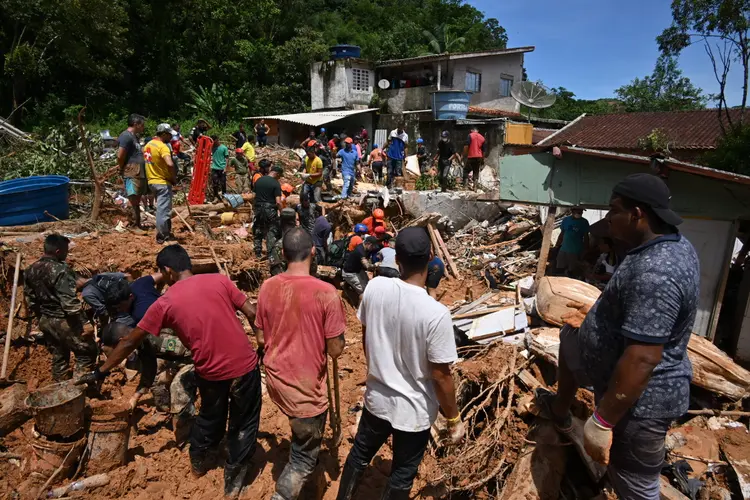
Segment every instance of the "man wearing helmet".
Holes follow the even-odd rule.
[[[368,235],[375,236],[375,228],[380,227],[387,228],[384,219],[384,212],[381,208],[377,208],[372,211],[372,216],[365,218],[362,222],[367,228]]]
[[[353,251],[357,246],[363,242],[363,238],[367,236],[368,232],[368,228],[365,224],[359,223],[354,226],[353,231],[349,236],[351,236],[347,249],[348,253],[349,252]]]

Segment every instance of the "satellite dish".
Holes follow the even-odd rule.
[[[378,83],[378,87],[383,90],[388,89],[390,86],[390,81],[386,79],[381,79]]]
[[[517,102],[530,108],[540,109],[550,107],[555,103],[556,95],[549,89],[539,82],[522,81],[514,84],[511,88],[511,95]]]

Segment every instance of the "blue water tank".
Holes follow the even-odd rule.
[[[38,222],[52,221],[56,219],[67,219],[69,215],[68,189],[70,180],[67,176],[50,175],[48,176],[35,176],[0,182],[0,226],[28,225]]]
[[[432,93],[432,102],[433,116],[435,120],[450,120],[465,119],[468,112],[472,92],[451,90],[444,91],[436,91]]]
[[[349,45],[338,45],[330,47],[330,52],[332,59],[360,58],[361,53],[361,49],[359,46]]]

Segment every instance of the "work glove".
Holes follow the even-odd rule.
[[[459,444],[463,440],[465,433],[465,427],[463,422],[460,419],[454,423],[450,423],[449,419],[446,426],[447,428],[447,437],[450,443],[454,445]]]
[[[310,174],[306,173],[300,173],[300,177],[305,180],[309,178],[310,176]]]
[[[137,406],[140,399],[147,391],[147,389],[143,388],[139,388],[130,399],[129,402],[129,408],[131,412],[134,411]]]
[[[561,315],[560,318],[564,323],[576,328],[580,328],[593,304],[571,301],[565,306],[576,310],[567,312]]]
[[[108,374],[100,371],[98,367],[92,371],[85,374],[78,378],[74,383],[76,385],[93,385],[97,384],[105,379]]]
[[[600,421],[596,412],[587,420],[584,426],[584,448],[588,455],[596,462],[605,465],[609,464],[610,450],[613,439],[613,434],[612,429]]]

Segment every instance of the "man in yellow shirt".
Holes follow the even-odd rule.
[[[171,233],[172,187],[176,182],[176,169],[171,156],[171,151],[167,145],[171,139],[173,131],[170,125],[166,123],[157,125],[156,136],[148,142],[143,151],[149,188],[156,200],[156,226],[157,232],[156,239],[159,244],[175,240]]]
[[[255,166],[256,154],[253,144],[255,138],[251,133],[248,137],[246,142],[241,146],[240,146],[244,153],[244,155],[248,162],[248,167],[251,172],[255,170]]]
[[[304,162],[304,166],[305,172],[299,175],[305,180],[301,195],[307,194],[310,200],[317,204],[321,202],[322,183],[323,171],[323,164],[321,158],[317,156],[317,149],[318,145],[317,141],[311,139],[307,144],[307,155]]]

